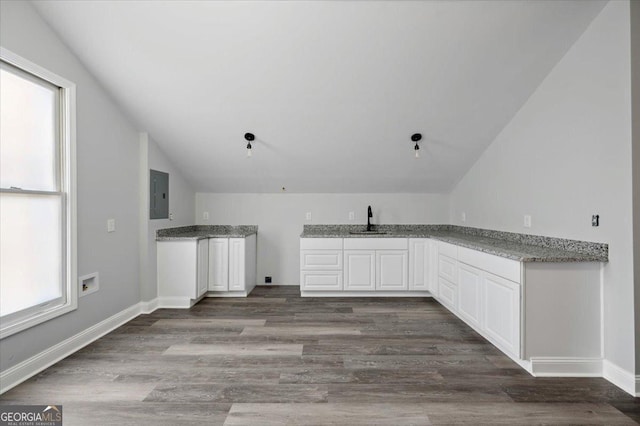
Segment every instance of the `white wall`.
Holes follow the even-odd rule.
[[[633,194],[634,262],[635,300],[636,360],[636,373],[640,372],[640,2],[631,2],[631,35],[632,107],[632,118],[633,126],[632,130],[633,144]]]
[[[635,369],[634,344],[634,306],[632,216],[631,110],[629,1],[621,1],[608,4],[456,187],[451,195],[452,223],[461,224],[461,213],[466,212],[466,225],[508,231],[530,233],[609,243],[610,261],[604,269],[605,358],[632,373]],[[590,226],[591,214],[600,214],[601,226],[595,229]],[[531,214],[533,223],[531,230],[523,228],[523,214]]]
[[[4,2],[0,3],[0,40],[3,47],[77,84],[77,112],[78,276],[94,272],[100,272],[100,291],[80,299],[77,310],[4,339],[0,343],[0,367],[2,371],[38,353],[134,304],[139,301],[138,264],[138,134],[136,130],[104,91],[76,58],[41,19],[29,2]],[[106,233],[106,222],[108,218],[116,219],[116,233]]]
[[[151,137],[146,133],[140,133],[140,222],[141,226],[140,243],[140,295],[142,301],[151,301],[157,297],[157,254],[155,237],[157,230],[163,228],[185,226],[194,224],[195,210],[195,192],[192,185],[174,165]],[[149,219],[150,187],[150,178],[149,173],[150,169],[169,173],[169,213],[173,215],[173,219]]]
[[[433,194],[228,194],[196,193],[196,223],[203,224],[258,225],[258,284],[264,284],[264,276],[273,276],[273,284],[286,285],[299,285],[299,237],[305,224],[367,224],[367,206],[371,204],[374,216],[373,224],[411,224],[448,223],[449,215],[448,196]],[[355,212],[355,221],[348,221],[350,211]],[[202,213],[206,211],[210,216],[209,221],[204,221]],[[306,212],[312,212],[312,221],[305,220]]]

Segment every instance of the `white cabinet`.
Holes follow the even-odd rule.
[[[514,358],[519,360],[521,343],[520,333],[521,321],[521,305],[520,262],[445,243],[438,242],[438,300],[446,307],[503,351]]]
[[[438,290],[439,295],[438,300],[446,307],[450,310],[455,313],[456,312],[457,298],[457,286],[453,283],[452,283],[441,277],[439,277],[438,282],[439,287]]]
[[[434,297],[438,297],[438,256],[439,254],[437,241],[429,239],[428,242],[428,289]]]
[[[343,271],[327,271],[322,270],[318,271],[301,271],[301,289],[304,291],[341,291],[343,288],[342,281],[343,283]]]
[[[408,254],[406,250],[378,250],[376,253],[376,290],[403,291],[408,289]]]
[[[300,240],[300,283],[302,291],[343,291],[343,260],[342,239],[330,238],[309,238]]]
[[[300,238],[300,283],[303,297],[310,294],[319,295],[334,296],[336,291],[349,292],[370,296],[400,296],[409,291],[428,294],[429,287],[434,287],[432,271],[434,263],[430,256],[429,239],[413,239],[410,247],[408,238],[379,238]]]
[[[205,292],[208,272],[208,247],[206,239],[201,240],[191,240],[159,241],[157,247],[158,296],[167,300],[166,307],[190,307],[190,300],[197,299]]]
[[[458,288],[457,309],[458,315],[474,328],[481,329],[481,310],[482,280],[483,278],[482,271],[468,265],[460,264],[458,274]]]
[[[489,273],[484,273],[482,302],[483,326],[483,330],[494,344],[507,353],[519,358],[520,356],[520,285],[513,282]]]
[[[375,250],[344,250],[344,290],[351,291],[374,291],[376,282],[375,277]]]
[[[254,234],[243,238],[209,238],[209,263],[208,290],[214,295],[246,295],[256,286],[256,238]]]
[[[229,291],[244,291],[245,287],[245,238],[229,238]]]
[[[229,238],[209,238],[209,266],[208,291],[228,291],[228,274],[229,270],[228,266],[229,242]]]
[[[246,296],[256,285],[256,234],[242,238],[204,238],[197,240],[173,240],[157,242],[157,273],[159,306],[169,308],[187,308],[209,291],[209,296]]]
[[[430,247],[428,239],[409,239],[409,289],[412,290],[423,291],[430,290],[430,270],[429,266],[430,256]]]
[[[208,249],[209,247],[207,239],[202,239],[197,241],[197,290],[196,297],[199,298],[207,292],[208,284]]]
[[[457,283],[457,260],[441,253],[439,253],[438,260],[438,266],[439,276],[444,278],[453,283]]]
[[[438,257],[437,242],[433,240],[424,238],[417,238],[409,240],[409,290],[414,291],[429,291],[432,295],[437,296],[438,282],[438,268],[437,263]]]

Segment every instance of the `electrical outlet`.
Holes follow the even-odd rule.
[[[592,227],[598,227],[599,225],[599,215],[595,214],[596,215],[592,215]]]
[[[467,213],[463,212],[461,214],[461,220],[462,222],[466,222],[466,214]]]
[[[209,212],[203,212],[203,220],[209,220]]]
[[[110,233],[115,232],[115,226],[116,228],[115,219],[108,219],[107,222],[107,232]]]
[[[173,213],[169,213],[169,220],[173,220],[174,218],[174,217]]]
[[[350,221],[354,221],[355,219],[355,212],[351,211],[348,216]]]
[[[524,215],[524,227],[529,228],[531,228],[532,224],[532,219],[530,215]]]
[[[306,212],[306,216],[305,217],[307,221],[311,221],[312,219],[312,213],[310,212]]]
[[[272,283],[272,277],[270,276],[265,276],[265,280],[264,280],[266,284],[268,284]]]

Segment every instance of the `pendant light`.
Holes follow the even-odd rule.
[[[244,137],[247,142],[246,149],[247,147],[247,157],[252,157],[252,146],[251,141],[253,141],[256,139],[255,138],[254,134],[250,133],[245,133]]]
[[[411,141],[415,143],[414,148],[415,153],[415,157],[416,159],[420,158],[420,151],[419,153],[420,148],[418,142],[422,139],[422,135],[420,133],[416,133],[411,136]]]

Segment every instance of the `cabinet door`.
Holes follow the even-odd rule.
[[[344,250],[344,290],[349,291],[375,291],[375,250]]]
[[[408,254],[406,250],[380,250],[376,252],[376,290],[399,291],[407,290],[408,286],[407,272]]]
[[[196,296],[199,297],[206,293],[208,286],[208,239],[202,239],[198,240],[197,247],[197,289]]]
[[[229,238],[229,291],[245,291],[245,238]]]
[[[409,239],[409,289],[411,290],[422,291],[429,290],[429,278],[430,280],[429,271],[429,250],[430,248],[428,239]]]
[[[434,297],[438,297],[438,246],[437,241],[432,240],[428,240],[428,282],[428,289]]]
[[[468,265],[460,263],[458,274],[458,313],[461,318],[477,329],[481,329],[481,313],[482,277],[483,273],[479,270]]]
[[[227,238],[209,238],[209,278],[208,287],[209,291],[228,291],[229,279],[229,262],[228,260],[229,246]]]
[[[483,300],[483,329],[490,340],[504,351],[518,358],[520,357],[520,285],[489,273],[484,273],[482,302]]]

